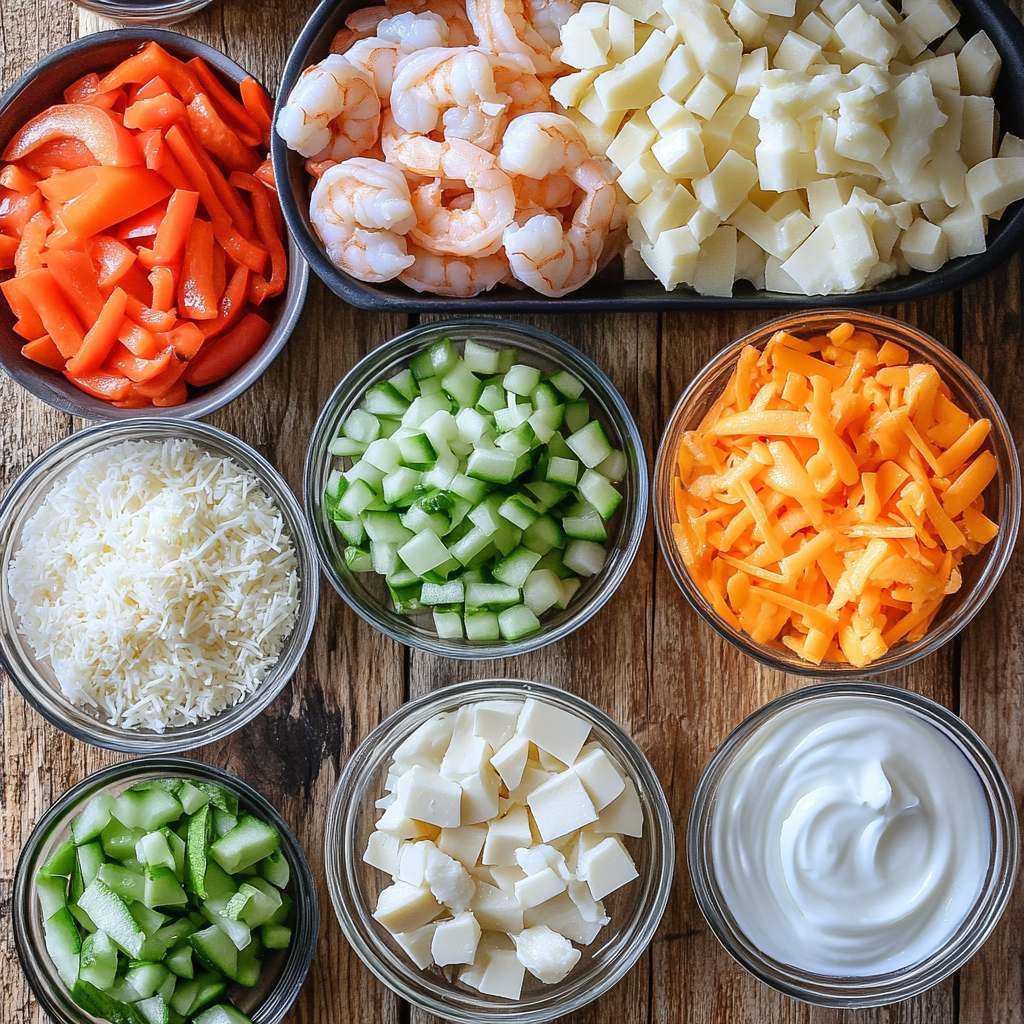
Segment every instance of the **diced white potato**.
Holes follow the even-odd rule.
[[[937,39],[953,29],[959,20],[959,13],[951,0],[931,0],[926,4],[915,5],[903,21],[905,25],[927,44]]]
[[[647,106],[659,97],[658,82],[666,60],[673,48],[673,43],[665,33],[655,30],[648,38],[638,52],[617,66],[601,74],[594,83],[594,88],[606,109],[623,111]]]
[[[586,881],[595,901],[603,898],[639,876],[638,872],[632,859],[618,838],[613,836],[609,836],[593,848],[581,853],[578,864],[577,873],[580,880]]]
[[[434,920],[441,912],[442,908],[427,888],[413,886],[399,880],[383,890],[379,895],[376,909],[373,916],[380,924],[394,934],[408,932],[423,926]]]
[[[741,233],[737,239],[737,254],[735,274],[736,280],[745,280],[750,282],[755,289],[765,289],[765,276],[766,252],[750,238]]]
[[[456,860],[469,870],[477,864],[487,833],[486,827],[482,825],[463,825],[457,828],[441,829],[436,844],[439,850]]]
[[[777,49],[773,61],[773,67],[802,72],[807,70],[810,65],[820,61],[822,57],[822,51],[821,46],[795,31],[790,31],[786,35]]]
[[[576,107],[582,100],[600,73],[605,70],[605,66],[582,70],[556,79],[552,84],[549,91],[552,98],[564,107]]]
[[[480,925],[471,911],[464,911],[451,919],[439,922],[434,931],[431,942],[431,954],[434,961],[438,966],[446,966],[456,964],[470,964],[474,962],[481,934]]]
[[[761,47],[743,55],[734,93],[739,96],[754,97],[760,88],[761,75],[768,69],[768,53],[767,48]]]
[[[661,137],[676,129],[683,128],[700,129],[700,122],[684,105],[668,96],[662,96],[647,108],[647,116],[651,124]]]
[[[555,984],[563,980],[581,958],[581,952],[574,948],[566,938],[545,925],[539,925],[523,930],[516,938],[517,957],[527,970],[545,984]]]
[[[1024,158],[995,157],[977,164],[968,171],[966,177],[966,188],[971,205],[983,215],[989,215],[1024,197]]]
[[[659,77],[658,88],[663,97],[667,97],[682,103],[701,79],[702,73],[690,49],[684,43],[675,46],[666,60]]]
[[[719,81],[715,75],[708,73],[703,76],[686,99],[684,106],[694,114],[706,120],[710,119],[718,109],[728,94],[726,87]]]
[[[982,29],[968,40],[956,56],[956,62],[959,73],[961,91],[965,94],[991,96],[1001,68],[1001,59],[987,34]]]
[[[899,243],[903,257],[912,268],[929,272],[937,271],[948,259],[948,244],[946,236],[938,225],[933,224],[922,218],[918,218],[902,236]]]
[[[424,970],[433,964],[431,948],[434,932],[437,926],[438,922],[431,922],[419,928],[406,932],[396,933],[394,937],[396,941],[419,969]]]
[[[963,98],[963,116],[960,155],[968,169],[994,155],[995,121],[995,109],[994,102],[990,97],[969,95]]]
[[[845,48],[851,51],[865,62],[881,66],[887,65],[899,50],[899,43],[891,33],[877,19],[858,4],[852,7],[835,25],[835,32]],[[947,2],[947,0],[937,0],[937,2]]]
[[[694,290],[703,295],[730,296],[736,276],[737,252],[737,233],[734,227],[722,225],[702,242],[693,283]]]
[[[475,894],[470,906],[482,928],[499,931],[513,936],[524,927],[523,908],[515,897],[486,882],[478,882]]]
[[[707,163],[700,131],[693,128],[680,128],[670,132],[651,146],[651,154],[669,179],[693,178],[707,173]]]
[[[743,43],[728,23],[721,8],[707,0],[665,0],[664,5],[666,11],[679,29],[686,44],[690,48],[697,63],[706,74],[712,70],[722,83],[731,91],[735,84],[742,55]]]
[[[658,138],[658,130],[651,122],[646,112],[638,109],[621,127],[605,154],[621,172],[640,155],[647,151]]]
[[[384,832],[374,831],[370,836],[362,859],[366,863],[383,871],[387,874],[393,876],[397,873],[399,862],[399,840]]]
[[[764,32],[768,25],[768,17],[751,9],[743,0],[736,0],[731,9],[728,16],[728,22],[740,38],[745,48],[751,49],[762,41]]]
[[[515,850],[521,847],[532,845],[532,834],[526,808],[521,805],[514,805],[504,817],[492,820],[488,824],[487,834],[482,853],[482,862],[486,865],[502,867],[515,865]]]

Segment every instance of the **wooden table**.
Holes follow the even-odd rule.
[[[638,740],[660,777],[674,815],[679,853],[672,899],[653,943],[619,986],[571,1018],[577,1024],[766,1024],[826,1021],[937,1024],[1018,1024],[1024,1017],[1024,901],[1020,889],[991,940],[961,972],[915,1000],[873,1011],[842,1013],[814,1009],[775,993],[748,975],[727,957],[695,906],[682,851],[691,796],[704,765],[728,732],[748,714],[802,680],[760,668],[716,636],[690,609],[666,569],[649,523],[640,552],[621,589],[594,619],[563,642],[526,656],[489,662],[447,661],[404,648],[365,625],[327,585],[323,588],[317,627],[304,662],[293,680],[266,713],[230,738],[190,755],[233,772],[264,793],[281,811],[306,851],[319,887],[323,923],[313,967],[289,1021],[316,1024],[440,1024],[438,1020],[399,1001],[369,973],[342,938],[324,882],[323,835],[325,810],[343,764],[370,729],[409,698],[458,680],[498,676],[538,679],[574,691],[610,713]],[[253,388],[210,419],[259,449],[298,491],[305,449],[317,413],[340,378],[365,352],[415,323],[416,318],[366,313],[345,305],[313,277],[303,318],[284,352]],[[1024,787],[1024,567],[1018,554],[992,599],[963,635],[929,658],[881,680],[920,691],[958,711],[994,750],[1020,802]],[[605,369],[631,407],[651,462],[666,418],[687,383],[718,348],[771,315],[759,313],[534,317],[531,321],[571,341]],[[78,780],[123,757],[75,741],[42,721],[3,675],[0,785],[0,1022],[34,1024],[42,1018],[18,966],[9,925],[14,870],[23,842],[47,806]],[[881,311],[916,324],[954,349],[988,382],[1018,438],[1024,435],[1024,328],[1022,324],[1022,262],[1020,258],[963,292]],[[224,0],[178,28],[219,48],[274,89],[292,42],[315,5],[314,0]],[[0,48],[4,89],[43,56],[77,36],[107,25],[61,0],[0,0]],[[47,447],[80,426],[1,376],[0,383],[0,484],[4,489]]]

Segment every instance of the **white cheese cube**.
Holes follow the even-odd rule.
[[[701,295],[731,296],[735,278],[737,247],[737,236],[735,227],[722,226],[718,228],[706,239],[702,242],[693,284],[694,289]]]
[[[956,62],[959,74],[961,91],[965,94],[991,96],[1001,68],[1001,59],[987,34],[982,30],[970,38],[956,56]]]
[[[431,842],[427,855],[425,868],[424,881],[436,899],[457,914],[465,910],[473,896],[475,889],[475,883],[461,863],[441,851]]]
[[[636,22],[646,23],[658,12],[662,10],[660,0],[614,0],[614,5],[620,8],[630,15]]]
[[[850,9],[858,3],[858,0],[822,0],[819,6],[821,11],[833,25],[839,21]]]
[[[730,217],[729,222],[751,239],[763,250],[775,255],[780,255],[776,250],[778,241],[776,233],[777,223],[769,215],[754,204],[748,201],[742,204]]]
[[[387,834],[398,840],[418,839],[430,836],[434,828],[422,822],[408,817],[404,814],[396,799],[384,812],[374,825],[376,830]]]
[[[498,814],[500,781],[499,775],[489,763],[484,765],[478,773],[462,778],[459,783],[462,790],[460,809],[461,822],[467,825],[472,825],[487,821]]]
[[[624,280],[652,280],[656,277],[645,262],[639,248],[629,244],[623,253],[624,275]]]
[[[903,183],[911,181],[931,153],[934,133],[947,122],[947,116],[939,109],[930,79],[923,72],[915,72],[902,80],[895,88],[894,93],[898,106],[898,113],[891,135],[892,140],[889,152],[889,161],[896,178]]]
[[[529,753],[529,742],[524,736],[514,735],[497,750],[490,762],[496,770],[509,791],[516,789],[519,785],[523,775]]]
[[[465,969],[460,975],[460,980],[472,985],[484,994],[516,1000],[520,997],[525,968],[519,961],[514,950],[508,949],[492,949],[484,959],[483,965]],[[473,977],[476,981],[470,981],[468,977]]]
[[[1024,157],[1024,140],[1009,132],[1003,136],[997,155],[999,158],[1020,158]]]
[[[580,779],[571,769],[553,777],[529,794],[527,803],[544,843],[564,835],[596,820],[598,815]]]
[[[563,936],[543,924],[524,930],[516,936],[516,956],[529,972],[545,984],[555,984],[563,980],[580,959],[581,953]]]
[[[791,294],[806,294],[800,285],[782,269],[782,261],[776,257],[769,255],[766,260],[765,269],[765,290]]]
[[[969,168],[993,156],[995,140],[995,109],[994,102],[990,97],[970,95],[963,98],[963,115],[960,156],[965,165]]]
[[[653,193],[634,207],[630,213],[638,218],[647,239],[656,238],[661,232],[685,225],[696,210],[698,205],[697,201],[683,185],[676,185],[669,194]]]
[[[654,102],[647,110],[647,116],[659,135],[664,136],[675,129],[684,128],[699,129],[700,123],[695,116],[680,103],[666,95]]]
[[[396,749],[393,755],[394,762],[406,762],[412,764],[421,764],[426,760],[439,764],[451,739],[457,715],[450,712],[443,712],[436,715],[415,729]]]
[[[694,114],[706,120],[711,118],[725,99],[728,93],[726,88],[713,74],[707,73],[699,81],[685,101],[684,106]]]
[[[821,60],[822,56],[821,46],[795,31],[790,31],[786,35],[777,50],[773,60],[773,67],[801,72],[806,71],[809,66]]]
[[[594,805],[595,809],[599,812],[616,798],[625,789],[625,782],[619,770],[606,751],[600,744],[593,743],[585,746],[573,767]]]
[[[858,4],[852,7],[835,25],[835,32],[845,48],[851,51],[865,62],[883,67],[894,57],[899,49],[899,44],[895,37],[881,24],[879,20]],[[945,3],[949,0],[937,0],[937,2]]]
[[[604,68],[603,64],[601,67],[589,68],[561,77],[552,82],[549,91],[552,98],[564,107],[576,107],[590,89],[593,83]]]
[[[929,272],[937,271],[948,259],[948,244],[946,236],[938,225],[932,224],[918,217],[900,239],[900,249],[904,258],[910,267]]]
[[[753,50],[762,40],[764,32],[768,25],[768,17],[755,11],[742,0],[736,0],[728,15],[728,22],[740,38],[746,50]]]
[[[406,817],[441,827],[457,827],[461,824],[460,811],[462,791],[457,783],[442,778],[437,772],[417,765],[399,779],[396,789],[396,805]]]
[[[509,739],[514,735],[518,718],[522,708],[522,702],[513,700],[490,700],[479,702],[473,706],[473,723],[474,733],[482,738],[496,751]]]
[[[402,844],[399,852],[398,867],[396,873],[397,879],[415,887],[423,887],[426,883],[426,870],[429,852],[435,848],[433,843],[427,840],[415,842],[407,842]]]
[[[651,153],[665,173],[673,178],[692,178],[707,173],[707,164],[700,130],[693,128],[680,128],[668,133],[651,147]]]
[[[435,963],[439,966],[446,966],[454,964],[473,964],[481,934],[480,925],[471,911],[466,911],[451,919],[438,923],[434,932],[431,943],[431,954]]]
[[[581,99],[576,109],[587,120],[599,131],[613,137],[618,130],[625,113],[625,109],[609,110],[596,91],[590,90]]]
[[[431,922],[419,928],[406,932],[396,933],[394,937],[396,941],[419,969],[424,970],[433,964],[431,949],[432,939],[438,922]]]
[[[749,6],[759,13],[766,15],[773,15],[785,18],[793,17],[796,12],[796,0],[749,0]]]
[[[951,0],[933,0],[929,3],[916,5],[903,21],[905,25],[927,44],[944,35],[956,25],[959,19],[959,13]]]
[[[532,834],[526,808],[518,804],[511,808],[505,816],[488,822],[487,834],[482,853],[482,860],[485,865],[507,866],[515,864],[515,850],[521,847],[532,845]]]
[[[608,29],[608,4],[587,3],[560,28],[561,49],[560,60],[566,65],[579,69],[597,68],[609,64],[608,54],[611,46],[611,38]]]
[[[692,281],[696,266],[696,261],[699,251],[699,245],[688,227],[685,226],[671,230],[662,232],[651,246],[641,246],[641,253],[646,264],[650,268],[666,290],[673,290],[678,284]]]
[[[941,43],[936,47],[935,52],[940,56],[949,53],[958,54],[965,44],[963,37],[957,29],[952,29],[946,36]]]
[[[840,287],[839,270],[835,260],[835,242],[827,218],[780,267],[793,280],[804,294],[826,294]],[[766,277],[770,266],[770,260],[766,267]]]
[[[700,68],[688,47],[681,43],[673,49],[666,60],[659,78],[658,87],[663,96],[681,103],[695,87],[702,75]]]
[[[934,90],[947,89],[954,92],[960,92],[960,77],[956,58],[951,54],[921,60],[914,65],[912,72],[923,72],[932,83]]]
[[[490,868],[494,885],[508,895],[514,897],[515,887],[516,882],[523,880],[527,877],[525,872],[516,864],[496,866]]]
[[[950,259],[982,252],[986,249],[985,234],[985,223],[983,215],[972,207],[970,203],[963,203],[941,222],[940,226],[947,241]]]
[[[566,764],[572,764],[588,738],[591,726],[587,721],[572,713],[549,703],[528,698],[524,703],[517,725],[517,732],[539,748],[554,756]]]
[[[411,885],[401,880],[386,888],[380,893],[373,917],[393,934],[412,931],[434,920],[440,913],[442,908],[428,889]]]
[[[611,143],[615,133],[606,131],[597,127],[586,117],[574,108],[569,108],[564,113],[575,125],[584,137],[588,148],[591,153],[604,152]]]
[[[463,825],[457,828],[442,829],[436,842],[439,850],[458,861],[468,869],[476,866],[488,831],[485,825]]]
[[[399,840],[392,836],[380,831],[373,831],[370,836],[362,859],[366,863],[393,876],[397,873],[399,861]]]
[[[696,198],[706,207],[711,210],[724,222],[745,200],[750,190],[758,180],[758,169],[755,165],[730,149],[716,167],[708,175],[695,179],[692,184]]]
[[[851,203],[840,210],[831,212],[823,222],[831,232],[836,253],[833,261],[843,272],[844,290],[857,290],[862,286],[869,270],[878,262],[879,257],[873,235],[863,213]]]
[[[514,888],[514,896],[524,910],[544,903],[566,889],[567,881],[550,867],[546,867],[541,870],[515,883]]]
[[[593,827],[595,833],[619,833],[635,837],[641,837],[643,833],[643,811],[639,796],[632,780],[626,777],[623,792],[601,811],[598,820]]]
[[[677,183],[661,166],[657,159],[651,151],[647,151],[635,159],[620,173],[617,183],[626,196],[633,202],[640,202],[658,188],[665,191],[670,190]]]
[[[540,767],[538,762],[527,763],[519,784],[514,790],[510,790],[508,800],[510,805],[518,804],[525,805],[528,797],[532,791],[546,782],[551,778],[552,774]]]
[[[775,227],[775,244],[774,253],[781,258],[785,254],[790,254],[813,232],[814,226],[809,217],[801,210],[795,210],[782,218]]]
[[[516,859],[518,866],[529,876],[550,867],[553,871],[568,882],[570,873],[566,864],[564,855],[552,845],[544,844],[539,844],[529,848],[523,848],[516,851]]]
[[[604,913],[603,904],[592,904],[600,909],[600,913],[594,920],[587,920],[582,916],[578,907],[566,891],[545,903],[525,911],[523,916],[524,924],[528,927],[544,925],[573,941],[585,946],[594,941],[600,931],[610,920]],[[586,883],[576,882],[574,886],[581,887],[586,891],[587,897],[591,898]]]
[[[799,25],[799,32],[806,38],[818,44],[820,48],[838,48],[840,44],[838,38],[835,34],[833,24],[818,10],[812,10]]]
[[[655,29],[638,52],[613,68],[602,73],[594,83],[594,89],[607,109],[620,111],[647,106],[659,97],[658,82],[666,60],[673,48],[673,43],[665,33]]]
[[[756,149],[755,156],[760,188],[767,192],[784,192],[799,187],[801,133],[796,122],[791,120],[761,120],[759,131],[761,140]]]
[[[595,847],[581,854],[577,873],[580,880],[586,881],[595,901],[600,899],[638,877],[638,872],[630,856],[617,837],[608,837]]]
[[[609,5],[608,14],[608,26],[611,43],[608,56],[610,64],[618,64],[635,54],[635,31],[634,20],[631,15],[615,5]]]
[[[470,906],[482,928],[502,932],[513,935],[521,931],[524,925],[523,908],[515,897],[486,882],[477,882],[476,891]]]
[[[737,242],[736,280],[745,280],[750,282],[754,288],[763,290],[765,286],[765,266],[766,254],[762,248],[744,234],[739,234]]]
[[[712,70],[731,92],[738,74],[743,47],[742,42],[727,22],[721,8],[707,0],[664,0],[663,6],[677,27],[699,66],[705,74]]]
[[[810,183],[806,186],[806,191],[811,223],[815,226],[819,225],[827,214],[843,206],[849,198],[850,189],[841,190],[839,179],[829,177]]]
[[[736,95],[752,97],[756,95],[760,87],[761,76],[768,68],[768,48],[762,47],[743,55],[735,89]]]
[[[621,172],[640,155],[647,151],[658,138],[658,131],[649,119],[645,111],[637,110],[621,127],[605,154]]]
[[[442,778],[456,782],[465,777],[480,771],[482,765],[486,765],[493,753],[489,744],[480,736],[472,734],[460,739],[454,738],[439,766],[439,773]]]

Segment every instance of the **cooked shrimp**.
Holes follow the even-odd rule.
[[[391,96],[391,108],[396,124],[407,132],[426,135],[434,131],[441,121],[446,139],[462,139],[488,150],[494,147],[504,122],[503,115],[510,102],[509,96],[497,92],[494,81],[494,64],[492,56],[475,47],[439,48],[422,50],[401,59],[396,70]]]
[[[441,163],[443,179],[453,179],[460,193],[446,202],[445,181],[439,178],[413,189],[411,196],[417,223],[408,231],[410,239],[429,251],[464,256],[488,256],[500,249],[502,233],[515,217],[515,198],[511,178],[499,168],[493,155],[460,139],[445,142]]]
[[[552,113],[528,113],[511,121],[505,131],[498,157],[499,166],[510,173],[537,179],[560,173],[570,174],[571,169],[594,159],[582,134],[572,121],[564,115]]]
[[[550,96],[550,87],[534,74],[525,69],[520,58],[497,57],[494,61],[494,79],[496,88],[499,92],[509,96],[510,102],[504,116],[510,120],[526,113],[539,112],[550,112],[555,109]]]
[[[513,177],[513,184],[516,200],[517,211],[535,209],[544,212],[549,212],[570,206],[572,204],[576,188],[575,183],[566,174],[555,174],[539,179],[518,175]]]
[[[407,132],[398,126],[390,110],[385,110],[382,115],[380,140],[385,159],[390,163],[410,174],[425,175],[432,178],[440,176],[442,160],[445,149],[444,143],[436,141],[425,135]]]
[[[415,223],[416,215],[412,205],[408,185],[401,171],[381,161],[362,158],[352,158],[329,168],[313,190],[310,208],[311,221],[325,246],[329,257],[337,266],[361,280],[379,283],[395,278],[412,264],[413,258],[407,254],[404,235]]]
[[[298,80],[277,119],[277,131],[287,144],[303,156],[318,161],[328,160],[341,161],[356,156],[373,146],[377,140],[380,116],[380,102],[371,77],[363,70],[355,67],[342,56],[331,54],[323,61],[306,69]]]
[[[418,292],[431,292],[439,295],[465,297],[475,295],[511,280],[511,274],[507,258],[500,252],[482,257],[443,255],[429,252],[413,244],[408,244],[408,252],[415,260],[414,264],[399,275],[399,280]]]
[[[359,39],[375,35],[378,23],[392,16],[387,6],[375,6],[357,9],[346,18],[345,27],[337,32],[332,41],[330,48],[331,53],[340,54],[344,53]]]
[[[528,0],[527,16],[533,27],[545,41],[551,49],[561,45],[560,29],[578,9],[580,5],[572,0]]]
[[[467,14],[464,0],[389,0],[387,6],[392,15],[409,12],[418,13],[429,11],[438,15],[445,21],[449,30],[448,45],[455,47],[476,45],[477,39]]]
[[[467,0],[467,14],[479,40],[481,46],[498,55],[517,55],[529,60],[531,70],[538,74],[546,74],[555,70],[557,66],[551,55],[554,48],[533,25],[528,17],[524,0]]]

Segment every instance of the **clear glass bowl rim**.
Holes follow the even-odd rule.
[[[588,1005],[618,983],[640,958],[653,937],[668,904],[673,879],[676,849],[672,817],[659,780],[637,743],[615,720],[585,699],[550,685],[522,679],[495,678],[474,680],[450,685],[405,703],[383,721],[364,739],[346,764],[329,804],[325,841],[325,866],[330,897],[344,936],[366,966],[392,991],[419,1007],[458,1024],[481,1024],[489,1020],[518,1024],[540,1024]],[[402,737],[437,711],[475,699],[506,698],[532,695],[588,718],[618,744],[645,806],[645,826],[650,826],[649,841],[660,869],[657,878],[646,878],[649,900],[636,908],[634,919],[646,908],[628,953],[587,990],[564,1002],[548,996],[532,1008],[511,1002],[487,1003],[459,990],[460,1004],[451,999],[452,990],[426,980],[416,987],[394,971],[375,948],[382,942],[365,920],[356,892],[353,859],[361,857],[363,851],[354,849],[356,816],[365,793],[355,792],[356,783],[387,760]]]
[[[975,731],[957,715],[929,697],[901,688],[864,681],[841,681],[802,687],[774,699],[750,715],[728,735],[706,765],[694,793],[687,828],[687,861],[692,886],[700,911],[723,947],[738,964],[769,986],[786,995],[814,1005],[833,1008],[864,1008],[881,1006],[914,997],[933,987],[964,965],[987,940],[1010,901],[1017,872],[1020,840],[1013,794],[994,755]],[[953,742],[975,770],[988,799],[992,818],[992,851],[989,874],[975,907],[950,939],[926,960],[899,971],[860,978],[832,978],[783,964],[757,950],[729,918],[725,903],[714,882],[710,837],[713,803],[719,782],[740,749],[769,720],[792,706],[844,696],[860,696],[876,699],[918,715]]]
[[[472,660],[511,657],[532,651],[564,638],[591,619],[613,595],[629,571],[639,548],[647,518],[649,485],[645,451],[638,428],[621,395],[603,371],[585,354],[549,332],[524,324],[486,317],[462,317],[419,325],[388,340],[364,356],[337,385],[318,416],[307,452],[303,483],[304,506],[314,535],[316,553],[326,578],[351,609],[372,626],[398,642],[443,657]],[[406,360],[441,336],[452,334],[456,343],[476,331],[507,332],[509,344],[515,344],[516,335],[543,352],[543,357],[581,377],[588,391],[604,406],[622,440],[636,499],[623,501],[617,544],[610,539],[608,563],[594,579],[601,586],[586,586],[591,591],[575,611],[550,626],[543,624],[540,631],[517,641],[447,640],[427,632],[350,586],[332,562],[326,537],[330,530],[323,520],[320,486],[324,464],[333,458],[325,453],[344,416],[391,364]]]
[[[253,1024],[280,1024],[297,997],[311,965],[319,932],[320,918],[316,884],[299,842],[271,803],[254,788],[222,769],[187,758],[155,756],[115,763],[84,778],[52,803],[34,827],[21,852],[15,873],[12,915],[16,952],[32,993],[48,1015],[61,1024],[99,1024],[99,1020],[84,1011],[73,1000],[53,968],[45,949],[37,949],[28,938],[27,916],[33,913],[35,861],[46,862],[41,855],[54,825],[93,794],[112,785],[164,774],[183,775],[219,784],[237,794],[243,803],[277,829],[292,870],[291,888],[295,907],[293,939],[282,973],[268,999],[252,1014]]]
[[[1019,529],[1022,499],[1020,466],[1016,446],[1002,410],[981,378],[958,356],[922,330],[895,319],[865,311],[839,308],[786,314],[759,325],[724,347],[696,374],[674,406],[659,441],[653,476],[652,497],[654,525],[660,550],[677,585],[696,612],[719,635],[758,662],[776,670],[810,678],[855,679],[903,668],[939,649],[968,625],[992,594],[1011,559]],[[942,607],[934,623],[919,641],[897,643],[880,658],[860,668],[844,663],[826,662],[816,665],[757,643],[722,620],[696,587],[672,540],[671,526],[675,518],[672,496],[676,447],[682,428],[681,415],[686,407],[707,392],[709,382],[734,363],[744,345],[764,343],[778,330],[808,331],[827,330],[845,320],[869,331],[892,331],[897,342],[908,341],[920,348],[934,362],[945,382],[953,375],[993,424],[990,437],[999,465],[996,481],[1003,482],[1005,508],[997,537],[973,558],[987,558],[987,568],[974,590],[951,618],[943,618]]]
[[[293,676],[307,648],[315,624],[319,590],[319,578],[311,533],[302,509],[286,481],[266,459],[235,436],[203,422],[182,419],[142,418],[136,420],[101,423],[62,438],[41,454],[14,480],[0,504],[0,662],[26,701],[54,726],[84,742],[120,751],[149,754],[181,752],[225,738],[264,711]],[[300,592],[296,620],[279,658],[251,694],[219,714],[194,725],[168,729],[163,733],[122,729],[92,718],[85,709],[71,704],[36,668],[37,659],[24,638],[11,636],[6,625],[17,625],[7,589],[8,564],[3,553],[13,528],[23,529],[23,503],[35,497],[39,481],[54,482],[67,458],[87,456],[125,440],[177,438],[191,439],[203,450],[224,454],[257,477],[263,489],[277,504],[291,536],[298,561]]]
[[[118,2],[118,0],[73,0],[76,6],[119,21],[127,25],[168,24],[187,18],[211,5],[214,0],[169,0],[151,5],[143,2]]]

